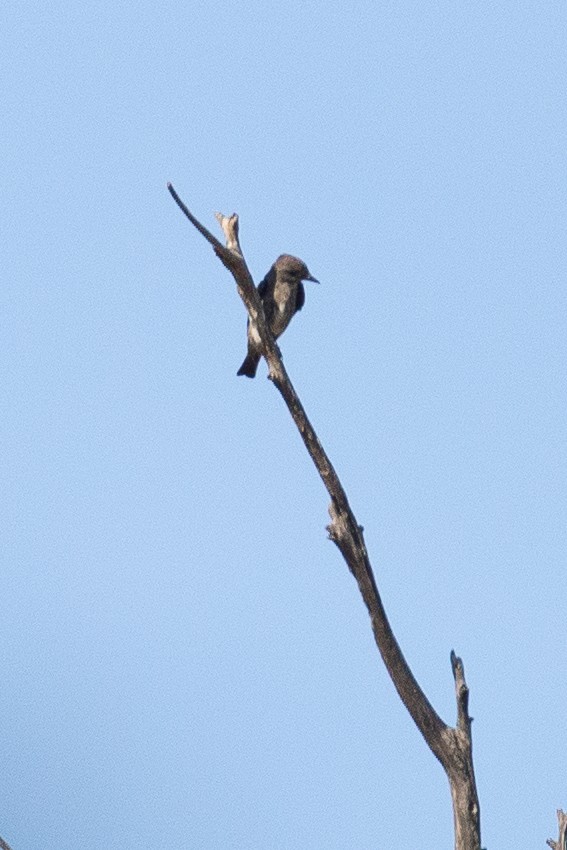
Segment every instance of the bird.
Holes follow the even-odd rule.
[[[275,339],[282,335],[295,313],[302,309],[305,301],[305,293],[302,281],[306,280],[319,283],[310,273],[305,263],[297,257],[287,254],[281,254],[256,289],[261,299],[267,324]],[[247,331],[248,339],[248,352],[236,375],[254,378],[261,355],[261,343],[256,328],[248,321]]]

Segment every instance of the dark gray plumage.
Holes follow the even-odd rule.
[[[302,281],[307,280],[319,283],[311,274],[303,261],[291,255],[284,254],[277,259],[258,287],[258,292],[262,301],[267,324],[276,340],[285,331],[295,313],[303,308],[305,300],[305,293]],[[237,373],[254,379],[261,354],[259,340],[255,331],[248,322],[248,353]]]

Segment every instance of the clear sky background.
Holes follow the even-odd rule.
[[[0,834],[17,850],[178,850],[338,850],[452,846],[452,815],[446,779],[396,695],[375,648],[366,611],[338,551],[325,537],[328,498],[264,366],[254,382],[235,376],[245,352],[245,314],[229,275],[165,191],[169,179],[195,214],[215,231],[214,211],[239,212],[245,256],[257,281],[282,251],[301,256],[322,285],[308,285],[306,305],[281,341],[286,366],[363,526],[373,566],[392,624],[417,678],[445,721],[456,721],[449,650],[462,655],[469,684],[484,847],[537,848],[556,832],[555,808],[567,806],[567,750],[565,586],[567,463],[566,422],[566,5],[526,2],[271,2],[4,2],[0,10],[2,131],[0,139],[1,221],[0,354],[1,523],[1,747]]]

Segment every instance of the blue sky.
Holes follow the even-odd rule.
[[[245,315],[229,276],[165,191],[170,179],[194,213],[214,230],[214,210],[240,213],[242,246],[257,280],[282,251],[300,255],[320,282],[281,341],[286,366],[361,521],[387,612],[415,674],[444,720],[455,722],[450,648],[462,656],[468,678],[484,846],[538,847],[555,831],[555,808],[567,806],[565,680],[566,437],[565,432],[566,11],[563,5],[508,2],[257,3],[7,3],[0,10],[3,128],[0,140],[2,286],[0,290],[2,587],[2,779],[0,833],[16,850],[74,850],[154,848],[345,850],[400,846],[415,832],[422,847],[452,847],[452,821],[447,780],[398,700],[373,644],[367,614],[336,548],[325,539],[327,496],[262,365],[255,382],[235,378],[245,350]]]

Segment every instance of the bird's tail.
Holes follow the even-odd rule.
[[[243,362],[237,373],[238,376],[244,375],[250,378],[255,378],[257,368],[260,358],[260,356],[254,352],[249,352]]]

